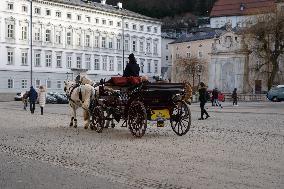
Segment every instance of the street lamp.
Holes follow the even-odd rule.
[[[30,84],[32,87],[33,83],[33,60],[32,51],[33,41],[32,43],[33,39],[33,28],[32,17],[33,9],[32,0],[30,0]]]

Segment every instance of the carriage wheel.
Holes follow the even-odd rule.
[[[103,129],[105,123],[104,114],[104,113],[100,107],[95,107],[93,111],[92,116],[90,127],[92,130],[96,130],[96,132],[101,133]]]
[[[145,133],[147,126],[147,116],[146,109],[142,102],[138,101],[133,101],[130,106],[128,112],[127,124],[133,136],[140,137],[142,137]]]
[[[173,130],[176,134],[180,136],[184,135],[189,131],[191,124],[191,114],[190,110],[187,105],[184,101],[178,101],[173,109],[171,113],[171,126]]]

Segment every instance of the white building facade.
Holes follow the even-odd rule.
[[[30,83],[31,56],[32,54],[33,79],[32,83],[36,88],[40,85],[46,85],[47,89],[51,91],[63,90],[63,81],[74,76],[74,70],[86,70],[88,75],[91,79],[96,80],[114,75],[123,74],[123,68],[127,63],[129,54],[134,53],[141,70],[139,75],[145,75],[152,76],[161,74],[161,23],[156,20],[121,8],[121,4],[117,7],[105,4],[105,0],[100,3],[86,3],[80,0],[33,0],[33,7],[32,11],[33,15],[32,39],[33,45],[31,54],[30,48],[30,4],[29,0],[7,0],[1,2],[0,13],[0,54],[1,58],[0,67],[0,93],[12,93],[29,89]]]

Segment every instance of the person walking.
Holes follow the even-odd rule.
[[[237,88],[234,88],[234,90],[232,94],[233,102],[233,106],[238,106],[237,103],[237,97],[238,99],[237,94]]]
[[[219,92],[217,88],[215,88],[215,90],[214,88],[212,92],[213,104],[215,106],[221,106],[219,107],[223,108],[220,102],[219,103],[218,95],[219,97]]]
[[[36,91],[33,87],[32,85],[30,88],[29,94],[30,108],[31,114],[34,114],[35,109],[35,105],[38,95]]]
[[[43,109],[45,105],[46,101],[46,92],[45,87],[41,85],[39,88],[38,97],[38,99],[41,111],[41,115],[43,115]]]
[[[28,101],[29,91],[27,91],[23,94],[22,101],[24,105],[24,110],[27,110],[27,105]]]
[[[201,112],[201,117],[197,120],[204,120],[204,114],[206,115],[205,119],[209,118],[210,117],[208,113],[205,109],[205,105],[208,99],[207,98],[207,90],[205,84],[202,82],[200,82],[200,87],[198,91],[199,93],[199,97]]]
[[[123,73],[123,77],[129,77],[131,76],[138,77],[139,75],[140,68],[138,64],[137,63],[136,58],[135,58],[133,53],[131,53],[128,58],[129,59],[129,63],[127,64]]]

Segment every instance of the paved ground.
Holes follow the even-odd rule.
[[[239,188],[284,188],[284,103],[240,103],[240,107],[234,107],[225,102],[223,109],[209,107],[209,112],[211,116],[208,120],[198,121],[199,113],[198,103],[191,106],[193,120],[191,130],[187,135],[180,137],[174,134],[170,127],[157,128],[150,123],[145,136],[140,139],[133,138],[126,128],[117,127],[113,129],[106,129],[100,134],[90,130],[84,130],[82,118],[79,119],[79,129],[68,128],[69,118],[69,111],[67,105],[47,105],[44,116],[39,115],[39,108],[34,115],[22,110],[21,102],[0,102],[0,189],[26,188],[30,189],[53,188],[147,188]]]

